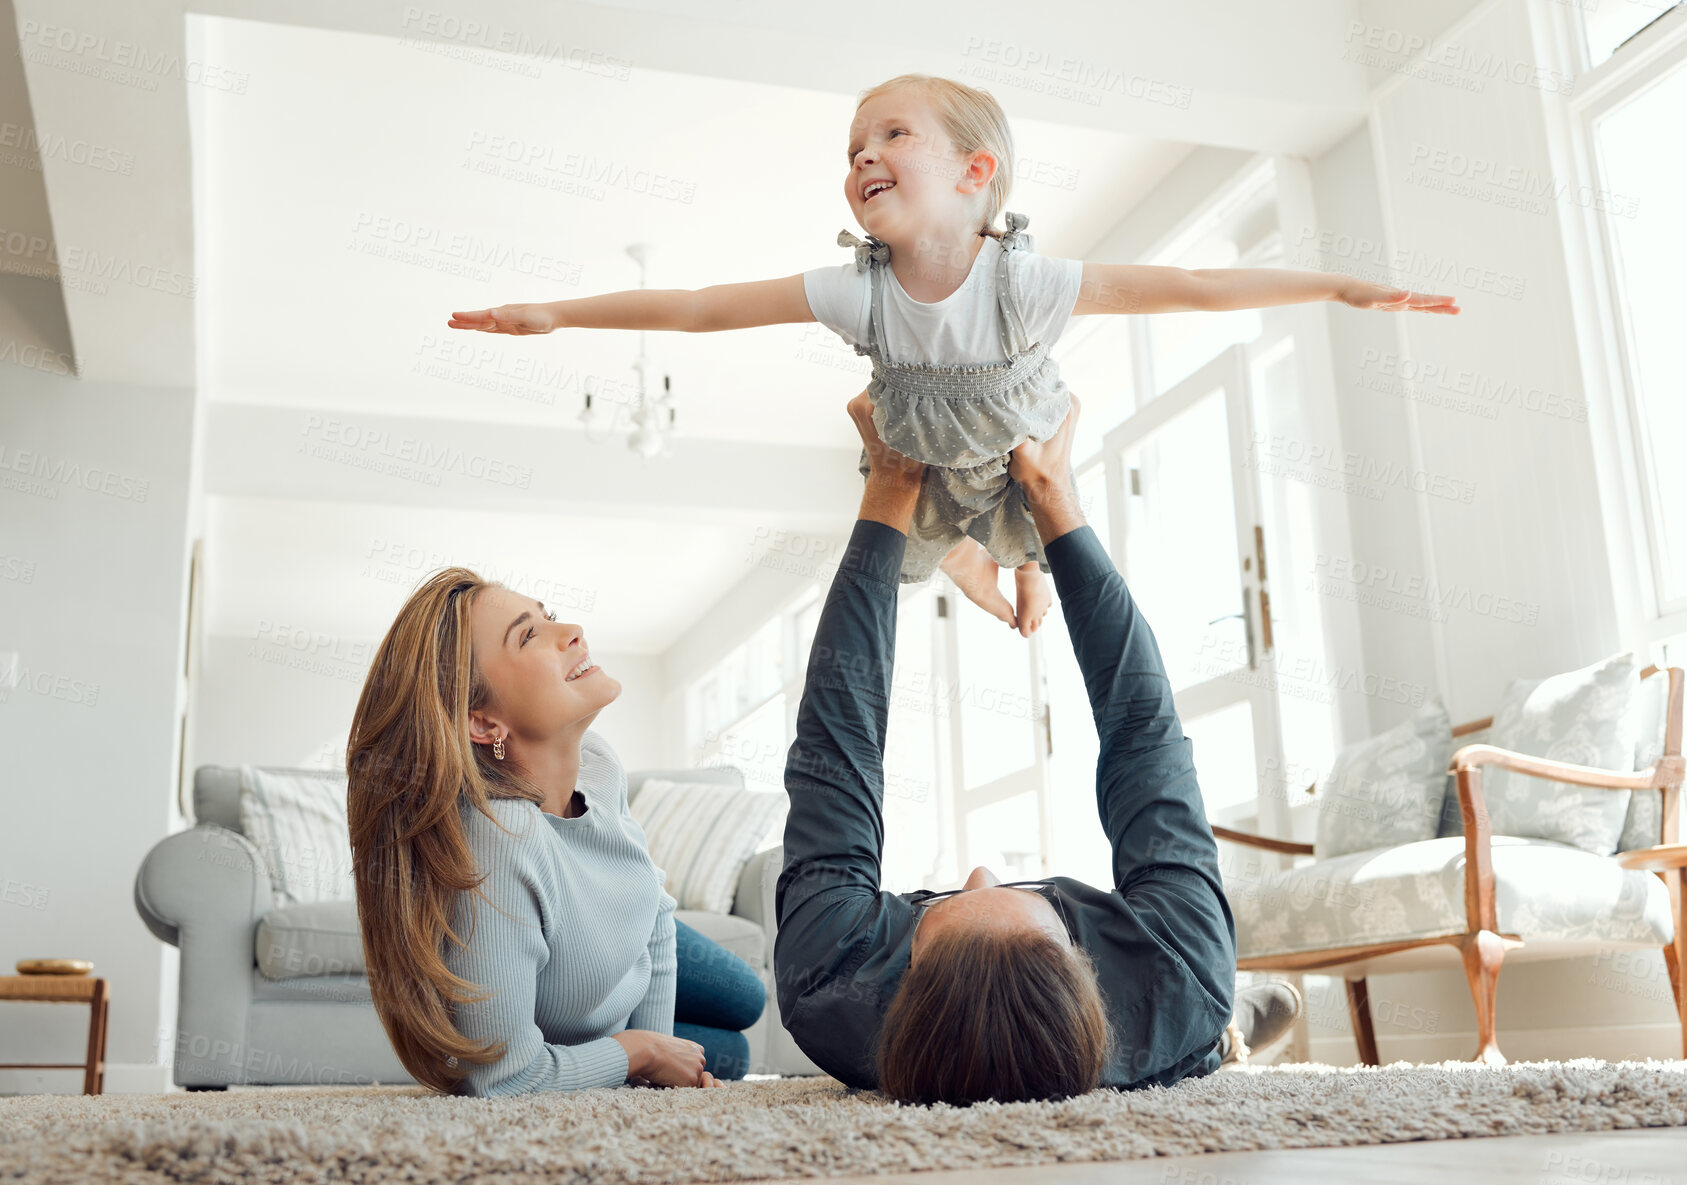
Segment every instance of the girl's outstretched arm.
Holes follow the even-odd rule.
[[[1273,268],[1189,269],[1164,266],[1085,262],[1073,315],[1193,311],[1224,311],[1317,301],[1336,300],[1353,307],[1459,314],[1455,297],[1379,285],[1339,273]]]
[[[813,321],[801,273],[779,279],[712,286],[696,290],[629,290],[590,297],[544,303],[511,304],[483,310],[452,313],[448,327],[518,335],[550,332],[559,328],[593,328],[666,330],[688,332],[708,332],[775,324]]]

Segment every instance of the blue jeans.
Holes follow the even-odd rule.
[[[766,989],[752,966],[683,922],[676,920],[677,978],[674,1035],[698,1042],[706,1051],[706,1070],[719,1079],[741,1079],[750,1069],[749,1044],[742,1031],[755,1023],[765,1009]]]

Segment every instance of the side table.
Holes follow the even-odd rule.
[[[44,974],[0,977],[0,1001],[56,1003],[86,1003],[91,1008],[86,1058],[84,1063],[0,1063],[0,1069],[39,1069],[84,1068],[84,1094],[100,1094],[103,1090],[107,1020],[109,1001],[107,979],[94,977]]]

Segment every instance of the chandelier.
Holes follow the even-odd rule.
[[[672,456],[676,414],[672,396],[671,375],[662,373],[660,394],[653,400],[647,390],[647,376],[651,370],[646,345],[647,332],[640,330],[637,358],[631,365],[638,376],[638,398],[629,418],[632,428],[627,440],[628,448],[645,458]],[[584,404],[578,418],[590,443],[601,443],[613,435],[619,418],[615,410],[605,409],[596,375],[586,377],[584,384]],[[640,266],[640,289],[646,288],[645,277],[650,245],[636,242],[625,249]],[[593,437],[593,429],[604,429],[601,436]]]

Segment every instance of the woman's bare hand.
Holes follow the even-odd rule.
[[[1461,310],[1457,306],[1455,296],[1420,293],[1403,288],[1389,287],[1350,277],[1345,279],[1338,291],[1343,302],[1354,308],[1393,311],[1417,310],[1426,312],[1457,315]]]
[[[540,303],[510,304],[483,310],[452,313],[448,327],[514,335],[543,334],[560,327],[560,320],[551,305]]]
[[[644,1030],[625,1030],[612,1036],[626,1049],[628,1060],[628,1082],[655,1086],[705,1086],[705,1077],[713,1081],[704,1068],[706,1061],[704,1047],[686,1039]]]

